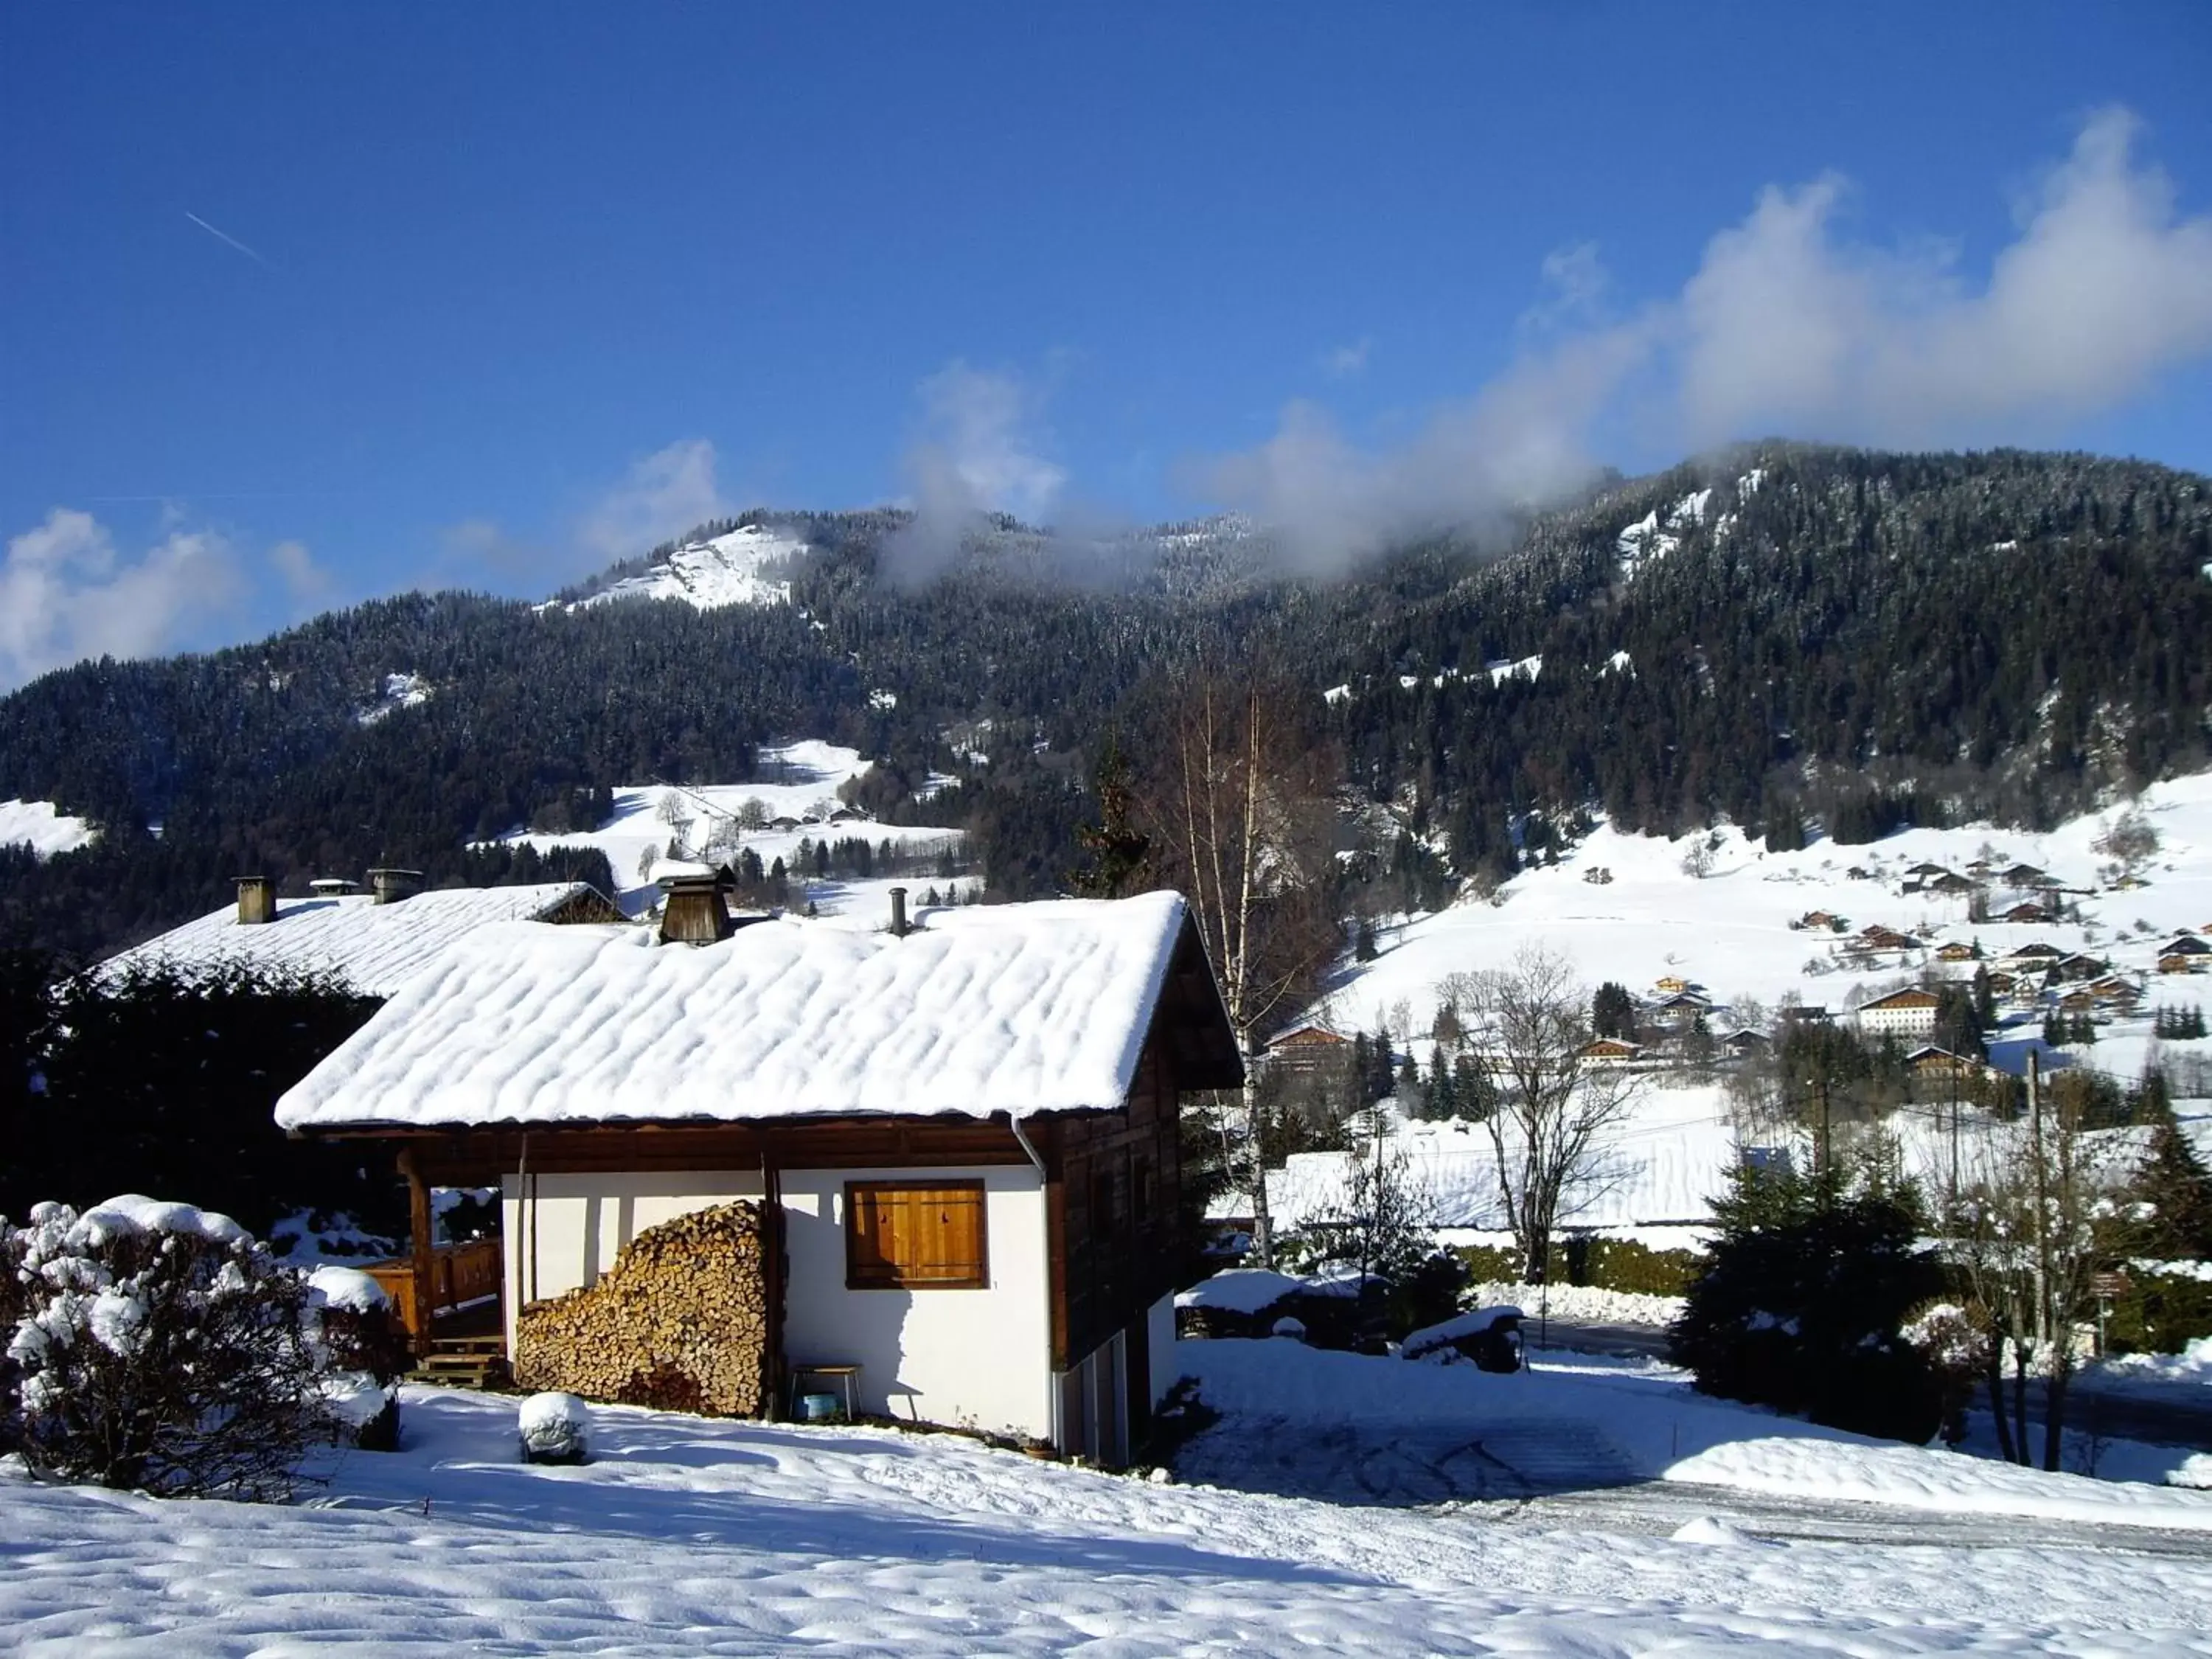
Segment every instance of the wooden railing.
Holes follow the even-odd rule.
[[[429,1289],[432,1317],[501,1294],[503,1279],[501,1242],[496,1237],[438,1247],[433,1253]],[[391,1299],[400,1324],[411,1334],[421,1333],[412,1261],[405,1257],[369,1264],[365,1270],[383,1288]]]

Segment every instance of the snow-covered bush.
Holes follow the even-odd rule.
[[[573,1394],[544,1391],[523,1401],[517,1421],[526,1461],[538,1463],[578,1464],[587,1461],[589,1415],[584,1401]]]
[[[392,1450],[398,1445],[398,1381],[410,1364],[410,1350],[383,1288],[366,1273],[338,1266],[324,1266],[307,1273],[311,1333],[321,1374],[318,1389],[337,1431],[363,1450]]]
[[[35,1473],[169,1496],[216,1495],[257,1500],[283,1499],[295,1489],[302,1454],[326,1433],[331,1418],[321,1391],[325,1370],[307,1283],[226,1216],[132,1195],[78,1212],[61,1204],[38,1204],[20,1229],[0,1223],[0,1266],[7,1269],[0,1310],[9,1324],[6,1415],[16,1445]]]

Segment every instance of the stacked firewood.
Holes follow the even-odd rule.
[[[567,1392],[592,1400],[733,1416],[760,1417],[769,1400],[766,1375],[769,1337],[768,1296],[758,1205],[740,1201],[681,1216],[639,1233],[595,1285],[523,1309],[518,1321],[514,1381],[525,1389]]]

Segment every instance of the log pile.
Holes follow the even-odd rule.
[[[514,1380],[524,1389],[571,1393],[590,1400],[732,1416],[758,1417],[769,1402],[768,1292],[758,1204],[739,1201],[684,1215],[637,1234],[597,1284],[523,1309],[518,1318]]]

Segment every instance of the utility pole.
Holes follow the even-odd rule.
[[[1950,1134],[1949,1205],[1954,1218],[1957,1212],[1959,1189],[1960,1118],[1960,1109],[1958,1063],[1954,1059],[1948,1066],[1951,1094]]]
[[[2039,1054],[2032,1049],[2028,1054],[2027,1089],[2031,1122],[2031,1143],[2034,1170],[2037,1279],[2035,1311],[2038,1341],[2049,1341],[2051,1337],[2049,1297],[2051,1264],[2049,1251],[2047,1174],[2044,1155]]]

